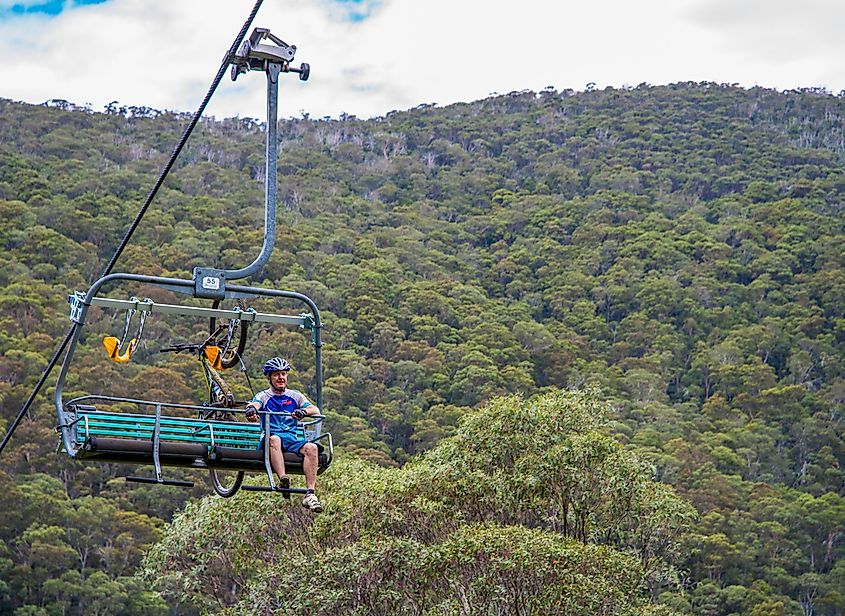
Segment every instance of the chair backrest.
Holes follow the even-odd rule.
[[[159,419],[159,439],[163,441],[173,441],[199,443],[209,446],[216,445],[248,449],[255,449],[260,445],[261,431],[259,424],[162,416]],[[94,436],[140,440],[153,440],[156,418],[152,415],[147,415],[101,411],[87,407],[77,407],[75,429],[77,445],[83,445],[89,437]]]

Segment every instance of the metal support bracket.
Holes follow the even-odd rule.
[[[85,303],[85,293],[77,291],[68,297],[68,301],[70,305],[70,313],[69,317],[71,321],[84,326],[85,317],[87,310]]]
[[[264,411],[262,414],[262,426],[264,430],[262,437],[264,440],[264,463],[266,472],[268,476],[269,484],[271,490],[275,490],[276,486],[270,461],[270,415]]]
[[[221,300],[225,298],[226,286],[226,276],[224,271],[212,268],[200,268],[198,267],[193,269],[193,278],[195,286],[194,291],[194,296],[198,298]]]
[[[130,482],[154,484],[185,487],[193,487],[194,483],[190,481],[172,480],[167,480],[163,479],[160,460],[160,435],[161,403],[156,403],[155,406],[156,411],[154,428],[152,437],[153,447],[153,459],[155,467],[155,477],[150,478],[146,477],[126,476],[125,480]]]
[[[162,483],[163,482],[160,460],[160,454],[159,450],[160,440],[161,404],[156,404],[155,408],[156,410],[153,434],[153,457],[155,469],[155,478],[158,483]]]

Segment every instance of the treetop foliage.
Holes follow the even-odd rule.
[[[409,478],[418,464],[437,464],[438,443],[451,448],[472,426],[458,421],[494,398],[522,394],[521,410],[559,391],[600,389],[610,402],[607,424],[554,443],[536,468],[565,482],[569,466],[589,464],[586,451],[603,451],[595,482],[630,453],[653,467],[659,485],[622,473],[619,485],[668,505],[664,489],[694,506],[700,518],[672,549],[657,529],[642,536],[618,521],[612,484],[598,501],[579,501],[575,484],[566,517],[543,491],[540,471],[513,478],[510,491],[535,500],[525,519],[477,518],[478,528],[519,526],[666,558],[663,550],[680,549],[680,592],[652,586],[659,604],[677,612],[715,615],[740,613],[837,614],[845,610],[841,503],[845,495],[845,378],[845,266],[843,98],[812,90],[781,92],[707,82],[616,90],[516,92],[447,107],[425,106],[375,119],[287,119],[279,124],[279,240],[269,263],[251,283],[305,292],[316,300],[325,322],[325,411],[343,458],[353,454]],[[37,107],[0,99],[0,236],[6,260],[0,279],[0,425],[13,419],[67,327],[67,293],[87,288],[108,260],[187,120],[179,114],[113,106],[99,114],[59,102]],[[260,123],[247,119],[203,120],[117,266],[121,270],[187,278],[194,266],[242,267],[262,242],[264,147]],[[201,336],[206,324],[151,318],[134,362],[118,367],[105,359],[100,340],[122,330],[122,316],[95,310],[67,386],[70,393],[109,393],[201,401],[204,386],[192,360],[158,353],[160,346]],[[49,390],[19,429],[1,469],[23,486],[49,475],[71,499],[108,498],[116,515],[136,511],[160,524],[204,492],[125,486],[116,478],[134,469],[82,465],[56,457]],[[80,591],[95,572],[126,589],[128,577],[99,557],[72,570],[67,593],[30,593],[21,578],[2,574],[10,608],[81,612]],[[292,386],[313,393],[312,351],[306,335],[253,329],[249,373],[261,385],[260,362],[281,353],[293,361]],[[18,510],[8,509],[0,518],[8,545],[31,536],[67,555],[77,540],[37,527],[33,516],[11,523]],[[490,444],[484,455],[507,465],[528,454]],[[30,547],[1,555],[13,568],[33,563]],[[143,288],[120,288],[113,295],[173,300]],[[151,537],[139,532],[134,549],[144,551]],[[599,519],[570,517],[591,506]]]

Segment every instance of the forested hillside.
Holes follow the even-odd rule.
[[[418,572],[417,582],[384,574],[384,587],[419,597],[421,610],[458,610],[435,587],[439,554],[495,558],[472,545],[537,545],[519,566],[547,566],[559,552],[583,564],[584,585],[599,593],[610,578],[589,574],[597,548],[622,572],[626,558],[642,559],[641,567],[612,582],[632,591],[609,608],[703,614],[845,614],[845,205],[845,99],[815,90],[780,92],[705,83],[622,90],[520,92],[442,108],[425,106],[366,121],[352,117],[286,120],[280,125],[280,231],[271,262],[253,282],[301,291],[315,298],[325,321],[325,407],[342,459],[326,476],[329,510],[312,531],[326,543],[309,545],[297,558],[324,551]],[[271,569],[228,589],[153,587],[135,572],[153,543],[144,576],[168,566],[187,572],[202,565],[227,531],[218,520],[230,514],[234,525],[260,511],[310,527],[304,516],[268,499],[199,500],[208,490],[126,486],[116,466],[84,466],[55,455],[54,411],[46,391],[0,460],[0,613],[167,613],[165,601],[247,611],[247,600],[280,583]],[[5,264],[0,273],[0,427],[16,415],[68,326],[66,295],[87,288],[107,262],[188,120],[184,115],[113,106],[99,114],[61,102],[36,107],[0,99],[0,232]],[[623,446],[633,470],[645,461],[668,496],[663,514],[680,516],[651,568],[635,540],[594,504],[587,515],[596,532],[578,536],[531,517],[548,506],[542,494],[519,505],[504,488],[483,502],[490,510],[468,513],[465,498],[426,492],[424,476],[473,469],[480,481],[495,471],[470,454],[486,445],[478,421],[514,407],[527,411],[584,394],[608,413],[607,421],[591,428]],[[264,135],[257,120],[204,120],[117,266],[119,270],[188,278],[194,266],[241,267],[253,259],[262,241]],[[136,362],[120,365],[83,360],[72,387],[164,396],[186,401],[200,399],[204,385],[194,363],[156,350],[191,333],[161,319],[150,322]],[[284,351],[296,366],[293,386],[313,390],[308,338],[294,332],[252,341],[256,356]],[[432,525],[438,536],[422,536],[415,525],[448,507],[460,511],[462,527]],[[345,515],[359,517],[360,536],[336,538]],[[191,520],[207,520],[215,535],[192,542]],[[94,334],[116,333],[121,320],[94,323]],[[82,344],[91,358],[103,356],[97,334]],[[379,508],[396,512],[390,532],[379,527]],[[168,551],[193,553],[198,562],[167,561]],[[339,584],[344,574],[324,561],[322,573]],[[451,466],[444,457],[458,442],[466,449]],[[238,558],[269,557],[251,543]],[[496,476],[503,484],[523,477],[521,468]],[[564,478],[535,475],[534,489]],[[503,604],[470,594],[484,610]],[[418,512],[401,505],[418,491]],[[242,561],[222,570],[246,575]],[[344,594],[327,581],[325,598]],[[566,584],[551,571],[547,587]],[[383,530],[385,543],[366,541]],[[289,532],[283,519],[272,532]],[[187,513],[165,526],[189,502]]]

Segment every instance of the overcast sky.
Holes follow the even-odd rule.
[[[313,0],[265,0],[252,26],[265,27],[298,49],[295,61],[312,64],[311,80],[303,84],[292,74],[283,79],[280,95],[280,115],[336,116],[344,112],[366,118],[426,103],[449,104],[522,89],[540,90],[548,86],[583,90],[590,81],[600,88],[692,81],[710,81],[781,89],[822,86],[835,93],[845,88],[845,0]],[[101,110],[108,102],[192,112],[198,105],[255,0],[0,0],[0,97],[39,103],[55,97]],[[264,118],[264,77],[255,71],[233,83],[226,77],[207,111],[210,115]]]

